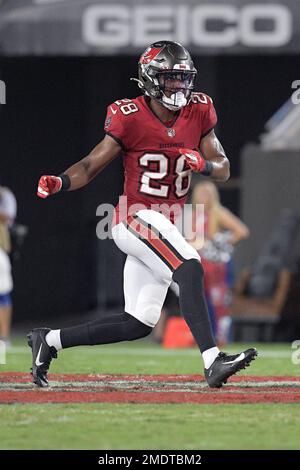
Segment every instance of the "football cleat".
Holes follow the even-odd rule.
[[[223,384],[225,384],[230,376],[245,368],[249,366],[251,361],[259,354],[255,348],[251,348],[239,354],[233,355],[229,355],[221,351],[213,363],[209,368],[204,370],[206,379],[209,386],[213,388],[221,388]]]
[[[44,388],[49,386],[47,375],[52,358],[57,358],[57,352],[55,348],[48,345],[46,341],[46,336],[50,330],[49,328],[37,328],[39,329],[34,329],[28,333],[27,337],[28,339],[28,344],[32,350],[32,363],[31,374],[33,378],[33,383],[40,387]]]

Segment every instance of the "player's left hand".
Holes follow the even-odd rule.
[[[196,172],[201,172],[205,169],[206,165],[206,161],[201,155],[198,151],[193,150],[185,148],[180,148],[179,151],[182,155],[184,155],[187,162],[191,169]]]

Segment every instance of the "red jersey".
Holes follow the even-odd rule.
[[[216,124],[217,118],[212,99],[203,93],[193,93],[190,103],[179,111],[172,121],[165,123],[159,119],[149,106],[149,98],[141,96],[131,100],[127,99],[118,100],[108,106],[104,128],[105,132],[117,141],[123,149],[123,162],[125,177],[123,196],[127,196],[125,212],[123,208],[124,198],[116,208],[117,222],[120,222],[127,214],[143,208],[159,210],[173,221],[176,217],[176,213],[185,203],[190,185],[192,172],[186,162],[184,156],[179,153],[178,148],[184,148],[197,149],[202,138],[212,130]],[[168,210],[170,206],[175,207],[175,215],[171,216]],[[131,206],[137,204],[142,206],[131,209]]]

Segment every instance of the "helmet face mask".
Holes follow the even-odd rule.
[[[182,107],[187,105],[194,85],[195,73],[193,72],[179,72],[173,71],[171,72],[163,72],[157,74],[159,85],[162,95],[162,101],[164,106],[172,110],[176,110]]]
[[[140,58],[138,66],[139,70],[139,77],[138,82],[139,86],[147,96],[151,97],[167,108],[175,111],[187,105],[189,102],[194,85],[194,81],[197,73],[192,60],[188,51],[178,43],[167,41],[162,41],[153,44],[147,48]]]

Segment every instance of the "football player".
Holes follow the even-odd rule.
[[[126,200],[126,208],[122,202],[116,207],[112,230],[115,243],[127,256],[124,269],[124,283],[125,311],[81,325],[54,330],[39,327],[28,334],[28,342],[32,350],[32,373],[34,383],[41,387],[48,387],[47,373],[51,361],[61,349],[82,345],[94,345],[133,340],[147,336],[157,323],[169,285],[174,280],[179,286],[180,309],[200,349],[204,363],[204,373],[210,387],[220,387],[233,374],[249,365],[258,353],[253,347],[234,356],[219,351],[213,336],[203,290],[203,270],[198,253],[184,238],[174,223],[186,199],[190,184],[192,170],[216,180],[226,181],[229,177],[229,163],[223,148],[214,131],[217,119],[212,99],[204,93],[193,92],[197,72],[188,51],[179,43],[168,41],[160,41],[149,46],[139,59],[137,83],[143,94],[133,99],[120,99],[108,106],[104,128],[106,133],[104,139],[84,158],[69,168],[59,176],[43,175],[38,183],[38,197],[45,198],[62,191],[73,191],[86,185],[114,159],[123,154],[125,176],[124,191],[121,201]]]

